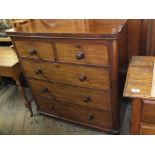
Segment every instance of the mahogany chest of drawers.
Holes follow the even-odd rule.
[[[45,114],[58,118],[59,118],[98,129],[115,133],[119,132],[120,123],[119,114],[119,73],[125,61],[126,45],[127,20],[35,20],[16,28],[9,30],[7,33],[11,38],[16,50],[24,74],[35,99],[39,112]]]

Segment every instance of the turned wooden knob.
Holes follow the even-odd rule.
[[[84,53],[81,51],[80,51],[76,53],[76,58],[79,60],[83,58],[84,58]]]
[[[37,68],[33,71],[35,71],[35,74],[41,74],[42,73],[42,69],[41,68]]]
[[[28,51],[30,55],[34,55],[37,54],[37,50],[33,48],[29,48],[31,49],[28,49]]]
[[[84,96],[83,99],[84,102],[87,102],[91,100],[90,96]]]
[[[53,104],[49,109],[49,111],[53,111],[55,108],[55,106]]]
[[[87,77],[86,75],[80,75],[79,80],[81,81],[85,81]]]
[[[89,121],[93,120],[94,116],[92,114],[88,114],[87,118]]]
[[[48,92],[48,88],[44,88],[40,91],[43,93],[47,93]]]

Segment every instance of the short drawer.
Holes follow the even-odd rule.
[[[42,97],[36,96],[37,106],[38,104],[38,110],[55,116],[69,120],[88,125],[95,126],[102,128],[105,128],[112,129],[112,114],[109,112],[97,111],[92,109],[88,109],[84,107],[76,105],[66,103],[58,101],[51,99],[44,98]]]
[[[142,121],[142,122],[147,123],[151,123],[155,124],[155,101],[144,100],[143,102],[142,111],[142,119],[141,117]]]
[[[54,55],[52,47],[52,43],[51,42],[47,42],[31,41],[15,41],[15,45],[18,53],[20,57],[29,58],[35,59],[44,60],[54,61]]]
[[[110,73],[109,69],[105,68],[90,67],[71,65],[67,64],[63,64],[44,62],[38,62],[32,61],[22,60],[22,65],[27,77],[39,78],[40,79],[57,81],[70,84],[77,85],[85,87],[95,88],[105,90],[110,90]]]
[[[55,45],[56,47],[58,59],[58,61],[63,62],[75,63],[80,64],[87,64],[98,65],[102,65],[109,66],[109,62],[108,47],[105,42],[101,41],[82,41],[76,40],[78,41],[56,41]]]
[[[73,86],[65,84],[58,83],[54,82],[50,82],[46,81],[29,79],[29,82],[33,92],[36,94],[46,97],[50,97],[54,99],[80,105],[87,107],[89,107],[102,110],[111,111],[111,95],[109,92],[105,92],[100,90],[95,90],[84,88],[82,88],[77,86]]]
[[[142,123],[140,125],[140,134],[145,135],[155,135],[155,125]]]

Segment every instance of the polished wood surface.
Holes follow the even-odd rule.
[[[90,89],[72,86],[65,84],[58,83],[54,82],[48,82],[46,81],[29,79],[29,82],[31,86],[33,92],[40,95],[46,97],[50,97],[59,100],[71,103],[94,108],[111,111],[111,95],[110,93],[98,90],[99,91]],[[47,89],[46,90],[46,91],[43,90]]]
[[[42,79],[47,80],[57,81],[65,83],[73,84],[74,85],[78,85],[83,87],[87,87],[105,90],[111,91],[110,84],[110,77],[109,72],[110,72],[108,68],[104,68],[90,67],[81,66],[66,64],[54,63],[44,62],[44,63],[36,61],[31,61],[23,60],[22,62],[23,68],[25,72],[27,77],[34,78]]]
[[[102,41],[98,41],[92,40],[94,41],[78,41],[80,40],[73,42],[74,41],[69,41],[61,40],[63,41],[59,41],[55,42],[55,44],[57,52],[58,61],[61,62],[67,62],[81,64],[87,64],[102,65],[109,66],[109,58],[108,47],[107,42]],[[82,57],[78,59],[77,56],[80,52],[83,54],[83,57]]]
[[[77,107],[79,115],[83,114],[82,110],[84,107],[88,111],[99,111],[102,113],[108,112],[108,114],[112,119],[109,120],[112,125],[110,129],[106,126],[102,126],[98,123],[93,125],[95,128],[106,131],[110,131],[117,134],[120,130],[119,109],[121,109],[119,94],[119,83],[124,83],[119,76],[121,68],[126,61],[122,55],[126,51],[127,33],[127,20],[33,20],[33,21],[10,30],[6,32],[11,37],[17,53],[25,76],[35,98],[42,95],[44,98],[39,104],[46,107],[47,106],[43,101],[49,98],[52,98],[62,102],[62,101]],[[38,52],[31,50],[29,54],[36,55],[35,57],[28,56],[26,52],[25,56],[22,56],[23,52],[27,51],[28,51],[28,48],[37,49],[41,47],[48,47],[45,52],[40,52],[39,55],[42,53],[42,57],[38,57]],[[73,120],[72,113],[68,108],[68,115],[70,115],[72,121],[82,122],[85,120]],[[53,53],[53,57],[45,58],[43,57],[44,53],[51,55]],[[106,115],[100,116],[101,118],[97,117],[98,121],[106,119]],[[49,43],[47,46],[39,45],[41,43]],[[62,118],[66,120],[68,116],[64,114]],[[42,113],[50,114],[42,110]],[[24,42],[30,42],[25,44]],[[17,43],[20,42],[20,45]]]
[[[152,82],[153,69],[155,57],[147,56],[134,56],[131,61],[128,71],[127,78],[124,90],[124,95],[125,97],[136,98],[150,99],[152,100],[155,98],[151,96]],[[133,87],[134,88],[139,90],[139,92],[132,92]]]
[[[92,37],[97,38],[99,37],[104,38],[102,37],[113,38],[118,37],[118,36],[125,24],[126,24],[127,20],[104,20],[96,19],[98,20],[92,19],[75,19],[77,20],[71,19],[63,19],[65,20],[60,19],[54,20],[56,19],[46,20],[41,20],[37,19],[39,20],[34,20],[19,27],[13,28],[7,31],[7,34],[10,35],[19,35],[31,36],[35,35],[39,36],[43,36],[62,37]]]
[[[50,42],[29,41],[23,40],[25,41],[17,41],[15,42],[16,46],[17,49],[18,47],[18,54],[22,57],[33,58],[31,59],[47,60],[54,61],[54,55],[52,47],[52,43]]]
[[[103,128],[112,129],[112,116],[109,112],[105,112],[97,111],[92,109],[88,109],[84,107],[75,105],[73,104],[64,103],[59,101],[48,99],[46,99],[42,97],[37,96],[36,98],[38,105],[39,111],[43,111],[43,113],[46,113],[50,115],[55,115],[53,116],[59,117],[65,119],[71,120],[77,122],[78,122],[81,124],[87,124],[91,126],[97,126]],[[44,103],[44,104],[41,103],[45,102]]]

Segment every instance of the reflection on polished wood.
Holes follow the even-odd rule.
[[[110,38],[112,37],[116,37],[126,23],[127,20],[108,20],[90,19],[80,19],[76,20],[70,19],[64,20],[60,19],[54,20],[55,19],[45,20],[41,20],[37,19],[39,20],[31,20],[31,22],[29,22],[21,26],[8,30],[9,34],[13,34],[14,35],[18,34],[19,31],[21,33],[19,34],[30,35],[32,36],[33,34],[34,33],[38,35],[42,35],[42,33],[45,33],[53,36],[54,34],[58,37],[73,37],[77,36],[82,35],[86,37],[88,36],[101,37],[105,37],[105,36]]]

